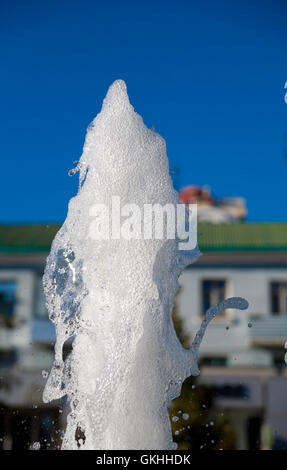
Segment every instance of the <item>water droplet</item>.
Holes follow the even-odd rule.
[[[78,167],[77,167],[70,169],[68,172],[68,176],[72,176],[78,172],[79,171]]]
[[[43,378],[47,378],[48,376],[48,372],[44,370],[42,370],[42,376]]]
[[[184,420],[188,420],[189,416],[189,414],[187,413],[183,413],[182,417]]]
[[[34,442],[32,446],[33,450],[39,450],[40,448],[40,443],[38,442]]]
[[[173,422],[176,422],[180,419],[176,416],[173,416],[172,419]]]
[[[250,322],[248,322],[248,328],[251,328],[252,327],[252,323]]]

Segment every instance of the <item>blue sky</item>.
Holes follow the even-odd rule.
[[[121,1],[63,0],[44,2],[2,0],[0,4],[1,160],[1,205],[0,222],[43,222],[62,221],[66,215],[68,201],[77,191],[77,177],[68,177],[68,171],[81,154],[87,126],[99,111],[108,86],[119,77],[126,81],[131,102],[148,126],[153,126],[165,138],[171,168],[176,167],[176,182],[179,187],[189,184],[208,184],[216,196],[244,196],[247,200],[250,220],[287,220],[286,202],[287,162],[287,105],[284,101],[284,85],[287,80],[287,2],[282,0],[246,0],[156,1]]]

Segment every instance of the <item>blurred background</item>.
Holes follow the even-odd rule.
[[[287,106],[286,31],[287,5],[286,0],[182,1],[123,1],[61,0],[48,2],[1,0],[0,4],[1,74],[1,177],[0,246],[0,449],[56,449],[60,447],[68,410],[65,401],[43,404],[42,399],[43,388],[53,360],[54,328],[47,315],[42,285],[43,271],[52,240],[66,216],[68,201],[77,192],[77,179],[67,175],[80,156],[87,126],[99,111],[108,86],[119,77],[126,81],[131,102],[149,127],[153,126],[166,140],[171,174],[182,203],[198,203],[198,243],[203,256],[182,274],[173,310],[174,326],[184,347],[188,348],[208,306],[231,296],[243,296],[250,302],[249,310],[242,312],[226,310],[210,324],[200,350],[200,377],[185,380],[181,396],[173,401],[170,411],[174,439],[182,449],[287,449],[287,233],[286,194],[287,160]]]

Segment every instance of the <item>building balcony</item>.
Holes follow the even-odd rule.
[[[269,314],[260,316],[256,314],[249,317],[238,317],[233,321],[214,321],[210,323],[208,327],[200,348],[200,356],[222,356],[231,355],[238,353],[250,354],[250,349],[259,348],[263,353],[262,349],[281,348],[283,349],[287,340],[287,315],[277,315]],[[195,333],[199,325],[193,324],[193,330]]]
[[[287,315],[284,314],[280,315],[274,315],[270,314],[270,315],[263,317],[258,317],[260,316],[250,318],[249,339],[251,344],[261,346],[280,347],[284,347],[285,343],[287,340]]]

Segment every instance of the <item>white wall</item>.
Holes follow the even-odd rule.
[[[241,311],[231,310],[227,311],[225,316],[221,315],[213,321],[209,327],[201,346],[201,352],[210,353],[215,352],[219,353],[239,351],[246,348],[248,335],[248,318],[254,314],[259,314],[263,316],[268,316],[271,312],[270,283],[273,281],[287,280],[287,269],[241,268],[187,268],[182,274],[179,279],[179,283],[181,287],[177,297],[177,302],[179,313],[184,323],[184,327],[192,338],[203,318],[202,305],[202,297],[201,280],[219,279],[226,280],[226,297],[235,296],[241,296],[247,299],[249,303],[249,309],[246,311]],[[230,329],[226,331],[225,327],[230,325]]]

